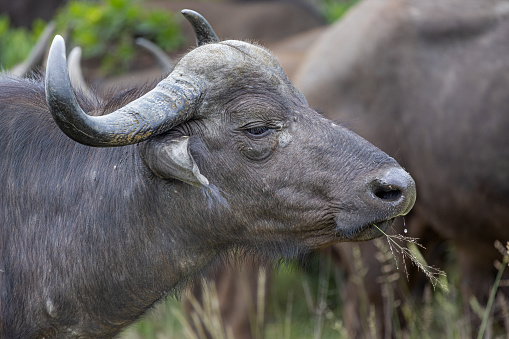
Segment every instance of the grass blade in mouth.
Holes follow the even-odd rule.
[[[390,248],[396,262],[396,268],[398,264],[395,253],[399,254],[404,258],[408,259],[421,271],[427,276],[434,289],[438,283],[445,291],[448,288],[440,281],[440,277],[446,277],[446,273],[432,266],[428,265],[418,249],[418,247],[425,248],[417,242],[418,238],[407,237],[400,234],[390,235],[385,232],[375,224],[372,225],[379,230],[382,234],[386,236]],[[408,281],[408,272],[404,259],[403,261],[403,267]],[[395,240],[406,242],[408,247],[404,247]]]

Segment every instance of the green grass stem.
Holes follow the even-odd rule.
[[[496,294],[505,269],[509,262],[509,241],[507,247],[507,252],[503,255],[503,259],[498,271],[496,278],[492,287],[486,308],[484,313],[482,321],[477,338],[478,339],[482,339],[484,335],[489,318],[490,313],[495,299]]]

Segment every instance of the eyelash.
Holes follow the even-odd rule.
[[[249,134],[255,136],[263,136],[267,134],[273,129],[266,126],[261,126],[259,127],[255,127],[244,130]]]

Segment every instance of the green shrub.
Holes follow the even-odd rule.
[[[150,11],[143,8],[143,2],[138,0],[106,0],[100,3],[94,2],[72,1],[60,10],[56,18],[57,31],[70,30],[70,40],[72,44],[82,47],[84,59],[98,57],[101,61],[101,70],[106,73],[119,73],[128,69],[130,63],[133,59],[138,48],[134,44],[134,39],[138,37],[144,37],[154,42],[164,50],[170,51],[181,45],[183,41],[178,22],[174,14],[166,11],[154,10]]]
[[[343,16],[348,10],[351,7],[360,0],[322,0],[320,5],[325,16],[327,21],[331,23],[337,20]]]
[[[82,47],[84,59],[97,58],[100,62],[100,68],[103,73],[122,73],[128,69],[139,47],[135,47],[134,40],[139,37],[143,37],[154,42],[165,51],[170,51],[175,49],[183,43],[183,38],[177,16],[170,12],[157,10],[150,11],[143,8],[143,0],[106,0],[101,2],[81,1],[75,1],[70,2],[58,12],[55,19],[58,33],[63,34],[69,33],[68,41],[74,46]],[[46,23],[41,20],[34,21],[32,31],[24,28],[11,28],[8,16],[0,14],[0,68],[9,69],[24,60],[34,46]]]
[[[36,42],[38,37],[42,32],[46,24],[41,20],[36,20],[33,25],[31,30],[24,28],[11,28],[10,23],[10,18],[6,15],[0,15],[0,69],[4,69],[6,70],[11,68],[25,59]]]

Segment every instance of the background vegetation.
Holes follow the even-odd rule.
[[[142,0],[104,0],[100,2],[84,1],[70,1],[62,8],[58,12],[54,19],[57,26],[57,32],[68,36],[67,40],[73,44],[82,47],[84,59],[97,58],[103,73],[121,73],[126,71],[135,56],[136,48],[133,40],[139,37],[143,37],[154,42],[165,51],[169,52],[179,47],[184,42],[177,17],[172,13],[166,11],[148,10],[144,8]],[[10,69],[26,57],[47,23],[37,19],[31,31],[24,28],[12,28],[8,17],[4,15],[0,17],[0,64],[3,69]]]
[[[317,6],[321,11],[329,23],[332,23],[340,18],[346,13],[349,8],[360,0],[321,0],[317,2]]]
[[[133,41],[139,37],[143,37],[156,43],[159,47],[168,52],[177,48],[184,42],[176,16],[168,11],[146,10],[142,5],[142,0],[105,0],[100,2],[71,1],[63,8],[59,12],[55,19],[57,26],[57,31],[69,31],[71,43],[82,47],[84,59],[97,57],[101,62],[101,68],[105,73],[114,70],[120,73],[126,71],[134,57],[136,49]]]
[[[11,28],[9,16],[2,14],[0,16],[0,69],[9,69],[21,62],[27,57],[30,51],[34,46],[37,40],[37,39],[44,29],[46,23],[41,20],[36,20],[32,26],[32,30],[28,30],[24,28]],[[16,48],[12,48],[12,46],[16,46]]]
[[[106,74],[126,72],[135,55],[134,40],[139,37],[143,37],[154,42],[166,52],[170,52],[178,48],[183,42],[183,37],[180,31],[179,21],[180,17],[167,11],[148,10],[143,7],[144,0],[122,0],[82,1],[72,0],[59,10],[54,20],[57,24],[57,32],[68,36],[67,40],[82,48],[84,60],[97,58],[102,73]],[[24,60],[42,32],[47,23],[41,20],[36,20],[31,29],[11,27],[9,18],[5,15],[0,15],[0,68],[9,69]],[[342,16],[357,0],[317,0],[313,1],[329,22],[333,22]],[[17,48],[8,48],[15,45]]]
[[[439,282],[434,289],[431,284],[426,286],[422,296],[400,299],[395,296],[390,283],[404,273],[394,260],[394,255],[385,239],[376,239],[375,243],[379,251],[377,258],[384,267],[384,273],[374,283],[382,285],[384,306],[392,310],[392,317],[387,318],[385,324],[393,338],[424,339],[448,338],[453,339],[476,338],[508,338],[509,334],[502,329],[500,323],[493,321],[493,304],[496,298],[494,293],[492,302],[481,306],[475,299],[464,300],[459,289],[460,278],[454,265],[455,259],[454,249],[449,252],[443,269],[447,272],[447,276],[439,276]],[[306,270],[295,264],[285,265],[275,272],[268,289],[266,315],[255,314],[256,322],[261,323],[265,338],[298,339],[318,338],[327,339],[349,339],[343,319],[343,305],[341,294],[347,283],[344,272],[333,264],[329,256],[316,256],[311,258]],[[174,298],[170,298],[158,306],[143,319],[126,330],[120,338],[126,339],[159,338],[198,338],[190,328],[189,322],[181,303]],[[213,307],[206,307],[202,315],[206,327],[211,328],[215,338],[231,338],[221,327],[221,320],[217,310]],[[365,333],[375,338],[381,338],[375,331],[375,325],[373,304],[358,305],[366,311],[366,315],[361,321]],[[356,273],[350,279],[361,282],[368,269],[360,259],[359,247],[353,245]],[[498,244],[501,254],[499,266],[500,272],[506,269],[509,258],[509,248]],[[208,285],[209,292],[204,304],[218,305],[213,285]],[[473,318],[477,320],[477,324],[485,324],[485,328],[477,327],[468,319],[464,311],[467,304],[474,310]],[[509,324],[509,309],[500,298],[503,322],[507,328]],[[495,293],[501,281],[497,280],[492,288]],[[402,329],[401,320],[406,322],[408,328]],[[255,333],[255,338],[264,338]]]

